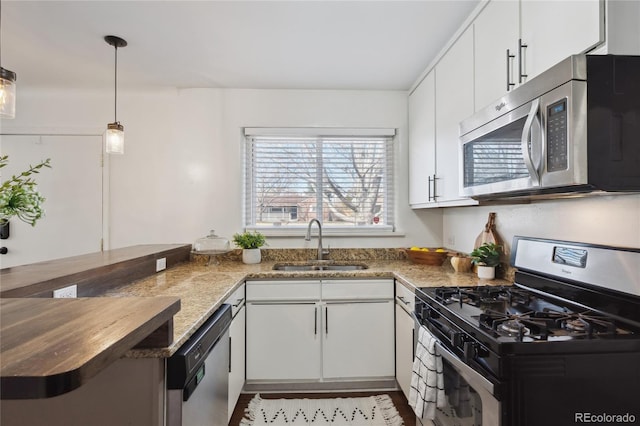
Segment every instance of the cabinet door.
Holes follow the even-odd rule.
[[[396,304],[395,314],[396,324],[396,378],[401,389],[407,398],[409,398],[414,352],[413,339],[414,341],[414,323],[413,319],[403,308]]]
[[[409,202],[412,207],[417,207],[435,201],[429,197],[430,185],[429,178],[434,176],[435,172],[435,83],[434,72],[431,71],[409,97],[408,111],[409,115],[409,146],[408,150],[409,156]]]
[[[246,351],[247,355],[247,380],[277,380],[320,379],[321,363],[320,332],[318,307],[316,303],[258,303],[247,303]]]
[[[473,35],[472,28],[468,28],[435,67],[436,86],[436,191],[439,203],[466,199],[459,195],[459,122],[468,117],[474,112]]]
[[[327,303],[324,307],[322,332],[324,337],[323,348],[323,375],[326,379],[349,378],[394,377],[394,325],[393,300],[386,301]]]
[[[529,80],[569,56],[581,53],[593,47],[603,41],[604,27],[604,18],[601,12],[603,2],[599,0],[577,0],[572,1],[564,0],[542,1],[522,0],[521,5],[521,34],[523,42],[528,46],[524,51],[524,68]]]
[[[230,420],[236,404],[243,387],[245,378],[245,342],[246,308],[243,306],[237,313],[232,322],[230,328],[230,358],[229,379],[228,416]]]
[[[482,11],[474,21],[474,42],[475,50],[474,54],[475,68],[475,111],[482,109],[502,96],[514,87],[517,82],[517,63],[519,28],[519,5],[517,1],[491,1]],[[508,86],[509,81],[515,85]],[[509,50],[510,57],[506,57]]]

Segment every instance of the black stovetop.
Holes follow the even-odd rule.
[[[632,326],[621,323],[609,315],[576,306],[547,299],[530,291],[514,286],[482,286],[478,287],[440,287],[419,289],[455,315],[473,327],[479,329],[499,342],[529,342],[598,339],[614,339],[634,337],[640,338],[638,331]]]

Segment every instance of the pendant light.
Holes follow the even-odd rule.
[[[1,64],[1,0],[0,2],[0,118],[6,118],[13,119],[15,115],[16,85],[16,73],[2,67]]]
[[[105,148],[107,153],[116,154],[124,154],[124,127],[117,120],[117,52],[118,48],[127,46],[127,42],[118,36],[109,35],[104,37],[104,38],[107,43],[115,48],[115,72],[114,85],[115,89],[114,110],[114,122],[107,125],[107,129],[105,133]]]

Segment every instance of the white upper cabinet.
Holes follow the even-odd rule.
[[[409,96],[409,146],[408,150],[409,156],[409,202],[411,206],[416,207],[424,206],[434,201],[431,191],[431,180],[435,174],[435,82],[434,71],[431,71]]]
[[[527,47],[522,49],[522,62],[523,74],[527,74],[527,81],[569,56],[587,51],[604,41],[604,4],[602,0],[555,0],[551,1],[529,0],[521,0],[521,35],[522,41]]]
[[[502,96],[509,90],[513,89],[517,83],[518,77],[517,61],[519,30],[519,5],[517,1],[491,1],[474,21],[475,65],[475,111],[481,109]]]
[[[409,96],[409,200],[412,208],[425,208],[477,204],[477,202],[459,195],[458,178],[459,156],[459,122],[471,114],[474,108],[473,51],[473,31],[469,28],[461,36]]]
[[[435,186],[436,200],[440,206],[474,202],[460,195],[459,180],[459,122],[474,113],[473,31],[471,27],[465,31],[442,59],[438,63],[435,68],[436,76],[436,173]]]
[[[570,55],[592,51],[597,46],[603,45],[605,30],[604,16],[605,0],[494,0],[481,4],[443,51],[440,57],[409,97],[409,202],[412,208],[461,206],[479,203],[459,195],[459,123],[503,96],[509,91],[544,71]],[[624,21],[623,3],[635,3],[608,0],[607,7],[616,22]],[[637,35],[640,31],[636,28],[631,36]],[[630,9],[636,15],[638,7]],[[640,43],[629,43],[624,44],[634,46]]]

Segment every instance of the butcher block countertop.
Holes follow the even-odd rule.
[[[18,399],[51,397],[68,392],[82,385],[108,365],[120,358],[129,350],[152,335],[156,337],[148,344],[170,345],[173,339],[171,323],[173,315],[180,310],[180,300],[175,297],[159,297],[155,298],[119,298],[105,299],[91,298],[69,299],[25,298],[15,299],[0,299],[1,347],[1,390],[3,399]]]

